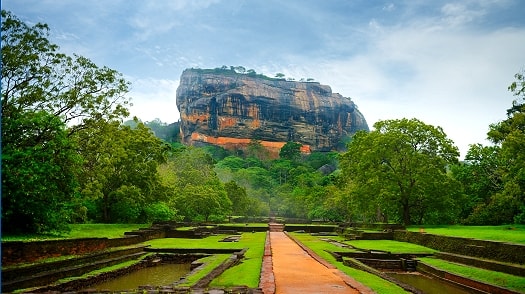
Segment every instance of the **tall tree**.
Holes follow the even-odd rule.
[[[228,197],[232,203],[232,215],[244,215],[247,213],[250,203],[249,199],[246,192],[245,188],[240,186],[234,181],[230,181],[225,184],[225,189],[227,193]]]
[[[460,217],[470,224],[485,224],[489,221],[491,222],[499,218],[494,215],[490,216],[487,213],[486,207],[491,202],[492,196],[502,190],[503,184],[501,175],[499,171],[500,167],[504,163],[501,159],[499,146],[483,146],[480,144],[471,144],[463,163],[451,166],[451,170],[454,177],[463,184],[465,199],[461,206],[461,213]],[[494,211],[497,215],[502,213]]]
[[[346,180],[353,188],[352,193],[356,195],[361,203],[369,203],[369,210],[376,208],[383,214],[389,214],[406,224],[448,220],[449,215],[433,215],[432,212],[447,210],[454,211],[453,195],[457,190],[456,182],[447,175],[447,165],[455,164],[459,155],[458,149],[453,144],[440,127],[434,127],[426,124],[416,119],[401,119],[380,121],[374,124],[375,130],[369,133],[358,132],[348,146],[348,151],[341,156],[341,166]]]
[[[491,125],[488,137],[491,141],[501,147],[501,157],[507,163],[499,168],[503,178],[503,190],[495,196],[494,202],[506,203],[512,205],[506,210],[514,210],[514,222],[525,223],[525,151],[525,111],[525,70],[515,75],[516,79],[508,88],[516,98],[513,102],[512,107],[507,110],[507,119],[495,124]],[[504,222],[509,222],[513,220],[508,219]]]
[[[74,137],[81,146],[81,153],[84,157],[84,162],[81,181],[81,191],[84,196],[97,202],[101,210],[101,219],[105,222],[130,222],[137,221],[143,207],[147,203],[168,200],[158,191],[160,183],[157,173],[157,166],[166,161],[167,146],[159,139],[142,123],[137,123],[137,127],[133,129],[122,125],[117,121],[111,122],[99,122],[96,128],[91,128],[80,131]]]
[[[293,142],[288,142],[280,149],[279,156],[282,159],[286,159],[294,161],[300,160],[301,154],[300,148],[303,146],[299,143]]]
[[[190,220],[207,220],[212,216],[222,217],[230,214],[231,206],[231,202],[223,185],[214,170],[214,162],[212,157],[202,149],[194,148],[188,148],[177,153],[164,165],[160,168],[161,175],[165,184],[169,185],[172,189],[170,204],[174,206],[185,217]]]
[[[77,55],[68,56],[59,52],[58,46],[48,41],[49,29],[47,25],[38,23],[31,27],[9,12],[2,10],[1,47],[2,136],[3,140],[2,161],[5,167],[2,171],[2,199],[7,208],[2,215],[5,221],[12,217],[17,216],[20,228],[27,231],[37,231],[42,232],[63,227],[69,215],[62,209],[76,194],[76,172],[79,168],[80,161],[75,149],[78,145],[71,141],[71,135],[81,130],[89,128],[98,121],[116,119],[128,114],[126,107],[128,101],[124,96],[128,89],[128,84],[119,73],[106,67],[100,68],[88,59]],[[24,189],[20,189],[21,181],[26,178]],[[59,213],[64,217],[56,217]]]
[[[33,232],[40,233],[67,230],[67,224],[71,213],[69,205],[73,198],[78,185],[77,180],[81,159],[75,150],[75,145],[67,136],[66,128],[62,121],[55,116],[43,111],[33,112],[25,111],[2,121],[2,221],[2,231],[7,232]]]

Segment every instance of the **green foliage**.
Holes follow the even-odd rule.
[[[480,206],[485,205],[495,193],[501,189],[502,183],[501,177],[497,170],[501,163],[499,161],[499,152],[500,148],[496,146],[485,147],[480,144],[473,144],[466,155],[464,164],[452,165],[450,169],[454,177],[463,184],[465,196],[465,201],[462,205],[461,218],[465,219],[470,216],[475,209],[480,210]],[[466,220],[471,223],[473,220]]]
[[[166,188],[162,186],[157,173],[157,166],[166,161],[166,153],[169,148],[146,127],[142,123],[138,123],[136,128],[132,129],[117,122],[106,122],[100,121],[95,127],[79,131],[74,137],[78,142],[82,142],[80,151],[84,158],[83,172],[84,177],[81,178],[81,194],[86,198],[95,200],[98,207],[98,220],[106,222],[142,222],[143,210],[146,203],[167,200]]]
[[[180,122],[177,122],[169,124],[161,121],[161,120],[157,118],[152,121],[145,122],[144,125],[152,130],[155,135],[160,139],[166,142],[180,142]]]
[[[374,126],[375,130],[369,133],[359,131],[348,146],[348,151],[342,155],[340,164],[343,171],[343,177],[353,202],[357,203],[357,213],[367,211],[369,217],[375,214],[380,216],[376,221],[385,221],[388,216],[405,224],[416,223],[441,223],[454,221],[457,208],[455,202],[460,196],[458,183],[447,175],[446,166],[457,162],[458,150],[446,136],[442,129],[427,125],[416,119],[378,121]]]
[[[292,161],[296,161],[300,159],[301,155],[301,153],[300,149],[302,146],[302,144],[294,142],[288,142],[280,149],[279,156],[282,159],[287,159]]]
[[[213,169],[214,165],[214,161],[211,156],[202,149],[192,148],[187,148],[176,153],[169,159],[167,163],[160,166],[158,170],[164,186],[170,207],[176,208],[183,216],[190,220],[203,220],[207,221],[213,216],[220,218],[230,214],[231,208],[231,202],[223,185],[220,181]]]
[[[487,148],[479,144],[472,145],[466,157],[466,164],[452,169],[454,176],[463,183],[467,197],[467,203],[463,213],[464,222],[468,224],[492,224],[525,223],[525,156],[523,150],[525,150],[525,78],[523,72],[515,75],[516,80],[507,88],[517,97],[513,102],[512,107],[507,110],[507,119],[495,124],[490,125],[488,137],[495,145]]]
[[[80,159],[74,150],[75,146],[68,138],[66,128],[60,119],[43,111],[33,112],[28,111],[2,118],[2,137],[4,145],[2,151],[2,219],[4,232],[33,232],[40,233],[67,230],[67,224],[70,214],[67,203],[72,200],[73,194],[77,186],[76,175],[78,171]]]
[[[149,222],[167,221],[176,220],[177,213],[176,209],[170,207],[167,203],[159,201],[145,205],[144,212],[146,215],[146,221]]]
[[[522,72],[515,75],[516,79],[508,88],[516,98],[513,102],[512,107],[507,110],[507,119],[496,124],[491,125],[488,137],[493,143],[501,145],[501,156],[506,164],[499,167],[503,180],[503,188],[500,197],[511,203],[515,222],[525,220],[525,155],[523,151],[525,148],[525,72]],[[511,222],[511,218],[504,221]]]
[[[230,181],[225,184],[225,189],[227,193],[228,197],[232,203],[232,215],[245,215],[250,205],[250,202],[246,192],[245,188],[238,185],[235,181]]]
[[[82,208],[78,206],[78,182],[82,178],[80,168],[82,154],[79,150],[80,146],[71,136],[90,128],[98,121],[117,119],[128,114],[126,107],[129,101],[122,96],[128,91],[128,84],[119,73],[106,67],[100,68],[86,58],[77,55],[69,56],[58,52],[58,46],[49,42],[49,30],[47,25],[39,23],[29,26],[7,11],[2,10],[2,56],[1,63],[2,81],[2,127],[3,149],[2,187],[4,231],[15,230],[30,232],[45,232],[65,229],[71,216],[82,220]]]

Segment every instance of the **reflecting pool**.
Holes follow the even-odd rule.
[[[180,278],[189,273],[191,264],[187,263],[183,264],[166,263],[140,269],[119,277],[100,283],[90,286],[89,289],[117,291],[130,290],[136,289],[140,286],[150,285],[153,286],[165,286],[170,285],[180,280]]]

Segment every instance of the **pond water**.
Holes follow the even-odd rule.
[[[143,268],[125,275],[97,284],[90,286],[89,289],[117,291],[137,289],[140,286],[150,285],[153,286],[166,286],[176,282],[185,275],[190,272],[191,263],[179,264],[161,264],[154,266]]]
[[[408,273],[386,273],[390,276],[404,283],[412,286],[422,291],[427,294],[441,294],[445,293],[450,294],[464,294],[471,293],[454,285],[441,280],[420,274],[414,273],[406,274]]]

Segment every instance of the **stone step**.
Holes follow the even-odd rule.
[[[2,277],[2,288],[3,292],[11,292],[15,290],[48,285],[62,278],[79,276],[92,271],[138,258],[146,254],[144,251],[137,253],[101,260],[84,264],[67,267],[57,268],[48,268],[48,270],[32,276],[22,276],[17,279],[9,281],[5,281]]]
[[[2,268],[2,281],[9,281],[17,279],[21,277],[38,275],[40,273],[48,271],[51,269],[57,269],[79,265],[107,259],[115,258],[120,256],[129,255],[134,253],[143,252],[148,245],[140,245],[136,246],[116,248],[99,252],[81,255],[61,260],[48,262],[43,261],[35,264],[31,264],[14,267]]]
[[[274,223],[270,223],[269,226],[269,231],[272,232],[283,232],[285,227],[285,225],[284,224]]]

